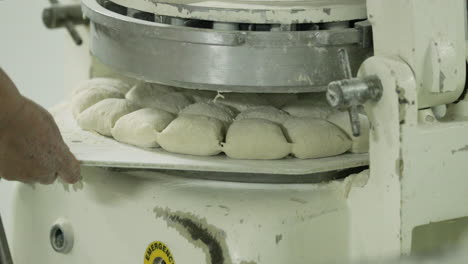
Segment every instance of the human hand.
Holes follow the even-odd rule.
[[[29,183],[33,183],[38,182],[44,184],[52,184],[58,176],[68,183],[76,183],[80,178],[80,165],[62,139],[60,132],[51,115],[43,108],[27,98],[21,96],[21,105],[15,113],[0,121],[0,177],[9,180],[14,180]]]

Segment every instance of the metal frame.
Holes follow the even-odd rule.
[[[345,78],[339,70],[338,53],[339,48],[346,48],[349,54],[352,68],[356,69],[372,53],[372,49],[362,44],[367,32],[363,27],[354,28],[327,30],[280,32],[227,31],[175,26],[137,19],[119,14],[106,9],[95,0],[83,0],[83,12],[91,21],[91,51],[99,60],[124,74],[147,81],[185,88],[212,90],[230,92],[257,92],[280,93],[314,92],[325,91],[329,82]]]
[[[156,14],[182,18],[209,20],[223,22],[250,23],[273,23],[282,24],[331,22],[340,21],[366,19],[366,4],[365,0],[307,0],[303,1],[297,0],[263,1],[253,0],[216,0],[210,1],[182,0],[168,0],[164,1],[156,0],[110,0],[113,2],[126,7]]]

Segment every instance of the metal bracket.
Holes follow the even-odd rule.
[[[83,41],[81,37],[75,28],[75,24],[76,25],[88,24],[88,20],[84,18],[81,9],[81,5],[65,5],[61,4],[56,0],[49,0],[52,6],[43,10],[42,16],[43,22],[46,27],[50,29],[54,29],[64,27],[66,28],[76,45],[81,45]]]
[[[344,73],[345,79],[340,81],[331,82],[328,86],[327,93],[327,101],[332,107],[342,111],[348,110],[352,128],[353,136],[358,137],[360,134],[359,110],[358,112],[359,107],[369,100],[374,101],[379,101],[382,95],[383,89],[380,79],[376,76],[370,76],[363,78],[353,78],[347,51],[341,48],[338,52],[340,64]]]
[[[373,46],[373,34],[372,27],[371,23],[367,20],[363,21],[357,22],[355,24],[355,29],[357,29],[360,33],[361,38],[359,42],[362,48],[372,48]]]

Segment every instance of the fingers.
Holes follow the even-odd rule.
[[[44,109],[31,101],[27,100],[25,106],[21,112],[11,121],[10,125],[2,128],[2,134],[0,134],[0,174],[7,179],[31,183],[36,182],[47,184],[53,183],[57,177],[61,177],[66,183],[74,183],[80,180],[80,165],[63,141],[60,132],[51,115]]]
[[[79,162],[70,151],[66,145],[65,146],[60,154],[59,152],[57,156],[58,158],[57,170],[59,177],[60,177],[66,182],[72,184],[77,182],[81,179],[81,175],[80,164]]]
[[[52,173],[45,175],[40,176],[37,180],[37,182],[41,184],[48,185],[54,183],[58,176],[58,173],[56,172],[54,173]]]

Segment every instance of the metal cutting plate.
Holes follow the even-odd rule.
[[[279,160],[235,160],[222,155],[207,157],[173,154],[160,149],[144,149],[120,143],[110,138],[86,131],[81,130],[72,116],[67,103],[63,103],[55,107],[51,111],[62,133],[63,138],[77,159],[81,161],[83,166],[90,166],[124,168],[156,169],[173,170],[220,172],[252,173],[263,174],[304,175],[344,169],[368,165],[368,154],[346,154],[338,156],[318,159],[301,160],[294,158]]]
[[[256,0],[212,0],[208,1],[190,0],[111,0],[111,1],[126,7],[148,12],[153,12],[160,15],[218,21],[246,23],[279,23],[284,24],[317,22],[326,22],[365,19],[367,15],[366,10],[366,0],[278,0],[274,1]]]
[[[257,93],[286,93],[323,92],[331,81],[344,79],[344,75],[339,70],[338,50],[344,48],[348,51],[352,69],[357,70],[362,62],[372,54],[372,48],[362,46],[363,32],[357,28],[348,28],[328,30],[282,31],[274,32],[262,31],[220,30],[212,28],[202,28],[173,25],[139,19],[112,11],[102,6],[98,0],[82,0],[83,14],[90,19],[90,51],[100,61],[123,75],[146,81],[177,87],[228,92]]]

